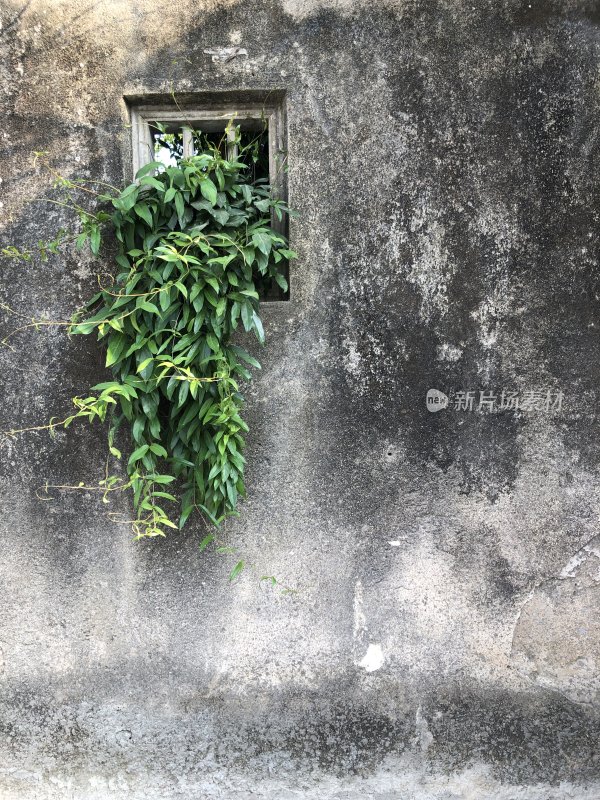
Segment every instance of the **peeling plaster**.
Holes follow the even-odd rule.
[[[366,653],[359,663],[359,666],[369,673],[379,670],[383,666],[384,660],[384,656],[381,645],[377,644],[369,644]]]

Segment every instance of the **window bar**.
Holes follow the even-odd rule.
[[[236,131],[235,127],[230,122],[226,128],[227,150],[227,161],[236,161],[238,157],[238,146],[236,142]]]
[[[193,140],[193,134],[191,128],[187,127],[182,127],[183,151],[183,158],[189,158],[194,155]]]

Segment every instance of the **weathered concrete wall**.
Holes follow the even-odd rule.
[[[32,150],[48,150],[62,172],[121,183],[130,170],[124,94],[264,88],[287,89],[291,203],[301,212],[290,233],[300,256],[292,277],[292,301],[264,309],[268,340],[262,371],[247,394],[250,423],[248,489],[241,519],[227,525],[226,537],[253,567],[230,587],[227,557],[197,551],[201,525],[166,541],[131,543],[126,526],[111,523],[98,496],[69,493],[41,502],[37,486],[97,480],[105,466],[104,433],[81,426],[51,440],[43,433],[3,442],[0,794],[4,800],[227,798],[597,798],[600,794],[598,693],[600,449],[596,426],[599,367],[598,189],[600,90],[600,6],[592,0],[339,0],[197,2],[2,0],[0,39],[2,243],[26,244],[48,235],[64,220],[59,209],[35,201],[52,190],[28,159]],[[105,375],[96,345],[52,329],[22,332],[0,354],[4,393],[0,428],[39,423],[68,409],[71,398]],[[94,265],[71,256],[40,265],[3,262],[2,300],[22,315],[63,319],[94,290]],[[563,408],[547,412],[426,411],[428,390],[563,391]],[[246,48],[249,56],[216,65],[203,50],[234,43]],[[260,574],[274,574],[299,593],[290,596],[258,585]],[[110,507],[128,517],[125,498]],[[4,332],[18,324],[8,314]]]

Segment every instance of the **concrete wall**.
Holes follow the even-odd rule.
[[[36,497],[40,484],[96,483],[105,468],[105,433],[82,425],[52,439],[43,433],[2,440],[2,559],[0,796],[5,800],[228,798],[575,798],[600,797],[598,694],[600,683],[597,390],[599,371],[598,211],[600,80],[600,10],[595,0],[243,0],[105,0],[1,0],[0,33],[2,244],[32,245],[66,220],[60,208],[36,201],[53,195],[49,180],[28,161],[31,150],[47,150],[64,173],[121,183],[131,169],[124,94],[279,88],[287,91],[291,204],[301,213],[290,234],[300,257],[293,269],[290,303],[266,307],[263,370],[248,390],[248,500],[222,535],[252,567],[230,586],[231,557],[198,551],[202,523],[165,541],[132,543],[127,527],[110,521],[105,512],[131,513],[126,496],[107,507],[91,492]],[[0,351],[2,383],[1,429],[41,423],[68,410],[70,398],[106,376],[96,344],[51,328],[23,331]],[[2,300],[26,318],[68,319],[73,308],[94,291],[96,265],[70,254],[39,265],[3,261]],[[562,409],[519,411],[455,410],[453,391],[562,391]],[[216,64],[204,49],[239,44],[248,54]],[[451,395],[450,407],[433,415],[424,403],[430,387]],[[262,574],[273,574],[296,595],[260,585]],[[5,312],[5,334],[21,319]]]

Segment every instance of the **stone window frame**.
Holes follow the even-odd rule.
[[[143,166],[154,159],[151,125],[158,121],[169,126],[180,125],[183,135],[184,156],[192,155],[192,140],[190,126],[209,132],[224,130],[230,119],[247,130],[261,130],[266,122],[268,138],[269,178],[275,196],[288,203],[287,160],[287,122],[285,104],[285,90],[270,90],[263,92],[235,92],[207,93],[178,97],[176,103],[164,96],[133,96],[125,97],[130,116],[133,176]],[[272,211],[271,227],[289,239],[289,227],[287,214],[280,222]],[[277,296],[263,297],[266,302],[289,301],[289,291],[285,294],[277,288]],[[289,285],[289,276],[286,269],[286,276]]]

